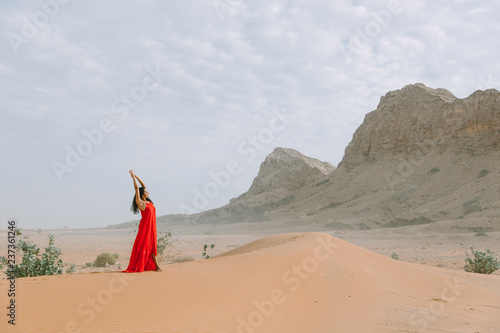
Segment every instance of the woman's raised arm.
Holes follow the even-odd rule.
[[[134,173],[135,178],[137,178],[137,179],[141,185],[142,187],[146,187],[146,186],[142,180],[136,175]]]
[[[141,199],[138,184],[137,186],[136,177],[144,188],[144,184],[140,180],[134,173],[133,170],[129,170],[129,174],[130,173],[133,180],[134,190],[135,188],[135,200],[137,205],[142,212],[145,209],[146,205],[146,203]]]

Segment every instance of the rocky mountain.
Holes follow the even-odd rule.
[[[322,181],[326,181],[326,177],[334,171],[335,167],[329,163],[320,161],[314,158],[308,157],[295,150],[279,147],[266,157],[265,161],[261,164],[259,172],[248,191],[236,198],[232,199],[228,205],[215,209],[185,217],[183,222],[206,223],[227,223],[250,222],[260,222],[273,219],[272,212],[281,207],[285,207],[296,201],[301,200],[314,191],[315,184]],[[173,221],[171,216],[168,221]]]
[[[337,227],[362,228],[391,227],[409,224],[420,224],[453,219],[476,218],[484,219],[485,230],[492,223],[500,227],[500,174],[496,165],[500,159],[500,93],[495,90],[478,91],[464,99],[458,99],[445,89],[430,89],[422,84],[415,84],[387,94],[382,97],[376,110],[367,114],[363,123],[356,131],[342,161],[322,189],[311,195],[308,202],[297,203],[289,216],[304,213],[310,217],[308,222],[321,223],[325,220]]]
[[[500,159],[500,92],[495,90],[477,91],[467,98],[459,99],[445,89],[432,89],[418,82],[382,96],[376,110],[368,113],[347,147],[343,159],[337,168],[329,164],[303,155],[293,149],[277,148],[265,159],[250,189],[223,207],[183,218],[184,222],[199,223],[259,222],[279,220],[290,225],[304,225],[338,229],[388,228],[412,224],[427,224],[438,221],[476,219],[483,230],[500,229],[500,172],[498,166]],[[463,224],[454,223],[455,228],[467,227]]]
[[[408,153],[425,145],[439,146],[441,150],[446,149],[452,149],[457,152],[467,152],[497,149],[500,138],[500,107],[499,92],[493,89],[485,91],[478,91],[464,99],[459,99],[445,89],[431,89],[419,83],[388,93],[382,97],[376,110],[367,114],[363,123],[356,131],[351,142],[347,147],[343,161],[346,166],[352,166],[369,161],[387,153],[395,154]]]
[[[293,149],[281,148],[276,148],[273,152],[266,157],[265,161],[261,164],[259,172],[248,191],[232,201],[242,204],[255,206],[255,204],[272,202],[286,198],[292,193],[310,184],[321,179],[335,170],[334,166],[326,162],[322,162],[318,160],[304,155]]]

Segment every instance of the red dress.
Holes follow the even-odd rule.
[[[146,202],[146,208],[141,213],[141,220],[139,226],[137,235],[135,240],[130,258],[129,265],[127,269],[122,272],[129,272],[127,273],[155,270],[156,266],[152,257],[153,252],[157,256],[157,242],[156,219],[155,207],[150,201]]]

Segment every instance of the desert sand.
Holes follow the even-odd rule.
[[[453,262],[466,254],[457,250],[475,244],[498,244],[499,233],[493,233],[486,237],[476,237],[472,234],[449,235],[434,233],[411,234],[398,228],[400,236],[394,231],[380,231],[336,232],[339,237],[323,232],[304,232],[259,234],[250,232],[234,235],[222,233],[234,231],[229,227],[217,235],[206,235],[207,230],[188,228],[175,230],[178,241],[171,254],[170,263],[177,256],[192,256],[195,261],[162,264],[163,272],[120,273],[116,265],[102,269],[82,269],[84,263],[103,251],[119,252],[121,265],[126,266],[133,236],[124,230],[108,229],[64,230],[52,231],[56,236],[56,246],[62,247],[65,262],[78,264],[77,273],[17,279],[17,312],[15,329],[4,319],[0,324],[2,332],[289,332],[500,332],[500,274],[484,275],[463,272],[463,263]],[[26,230],[24,235],[42,247],[48,231]],[[220,254],[209,260],[200,259],[203,243],[215,243],[214,252]],[[0,280],[0,294],[7,295],[7,280]],[[400,261],[389,258],[392,251],[400,254]],[[453,242],[454,237],[462,237],[463,246]]]

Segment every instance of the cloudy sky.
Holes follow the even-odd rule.
[[[419,81],[433,88],[443,87],[462,98],[479,89],[500,88],[500,65],[498,61],[500,32],[500,5],[498,1],[362,0],[279,0],[134,1],[28,0],[2,2],[0,52],[0,135],[1,173],[0,228],[5,228],[9,218],[16,218],[19,226],[25,228],[96,227],[126,222],[139,217],[129,211],[134,189],[128,170],[133,169],[146,183],[159,215],[200,211],[221,206],[248,189],[266,155],[276,147],[294,148],[306,155],[337,165],[365,114],[375,109],[382,94]]]

